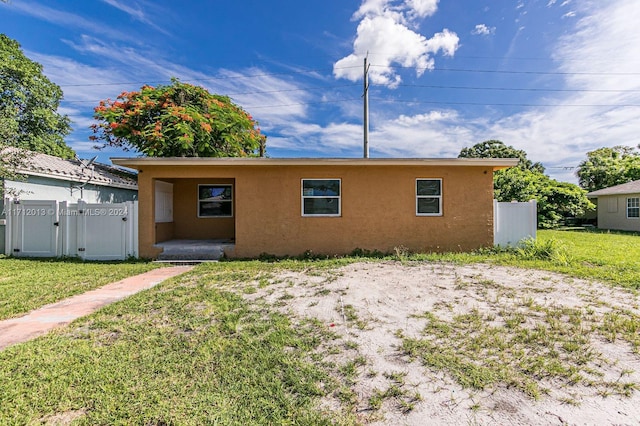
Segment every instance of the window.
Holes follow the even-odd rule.
[[[232,185],[198,185],[198,217],[232,217]]]
[[[302,179],[302,216],[341,216],[341,179]]]
[[[627,198],[627,218],[640,218],[640,197],[636,197],[634,198]]]
[[[442,216],[442,179],[416,179],[416,215],[421,216]]]

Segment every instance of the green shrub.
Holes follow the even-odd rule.
[[[528,238],[521,241],[515,252],[518,257],[529,260],[542,260],[551,261],[557,264],[561,264],[565,265],[570,263],[571,259],[567,248],[557,240],[553,238],[545,240],[540,240],[532,238]]]

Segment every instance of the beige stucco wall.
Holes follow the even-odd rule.
[[[597,211],[598,219],[597,227],[603,229],[633,231],[640,231],[640,218],[627,218],[627,198],[632,197],[640,197],[640,194],[632,194],[630,195],[622,195],[598,196],[598,207]]]
[[[174,184],[174,238],[193,238],[202,239],[219,237],[223,229],[234,230],[236,247],[233,255],[240,257],[254,257],[264,253],[279,255],[298,255],[308,250],[320,254],[346,254],[357,248],[389,252],[401,245],[412,251],[452,251],[469,250],[493,245],[492,168],[483,166],[415,166],[403,165],[357,166],[331,164],[314,166],[195,166],[144,166],[139,175],[139,248],[142,257],[155,257],[159,251],[153,245],[157,239],[154,221],[153,179],[171,180]],[[342,182],[342,217],[301,217],[301,182],[303,178],[340,178]],[[223,219],[197,219],[197,184],[234,181],[234,212],[233,225],[213,226],[215,222]],[[437,217],[416,215],[415,178],[442,178],[443,215]]]

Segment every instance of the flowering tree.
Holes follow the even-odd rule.
[[[103,141],[102,147],[110,146],[136,150],[147,156],[162,157],[234,157],[263,155],[266,137],[262,135],[253,118],[240,107],[231,102],[229,97],[211,94],[204,88],[180,82],[173,78],[171,85],[154,87],[145,85],[139,91],[123,92],[113,101],[109,99],[102,101],[94,110],[94,118],[99,122],[90,126],[95,134],[89,138],[95,141]]]

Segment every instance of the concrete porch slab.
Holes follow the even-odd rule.
[[[159,255],[157,260],[162,261],[179,261],[218,260],[224,257],[225,250],[232,250],[235,246],[234,242],[230,240],[192,240],[181,239],[177,240],[172,240],[156,243],[155,246],[164,249]]]

